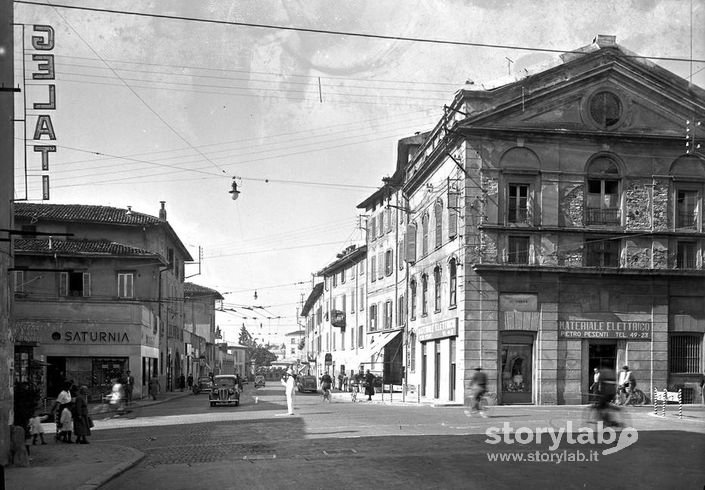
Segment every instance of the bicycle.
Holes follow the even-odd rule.
[[[597,425],[601,421],[604,427],[619,428],[627,427],[626,418],[626,414],[622,408],[612,403],[607,404],[605,407],[602,407],[598,398],[591,396],[594,401],[588,404],[585,409],[583,415],[583,419],[584,423]]]
[[[629,405],[634,406],[641,406],[647,403],[647,398],[645,394],[642,390],[635,388],[623,403],[624,407]]]
[[[324,386],[322,387],[323,399],[324,403],[327,400],[330,404],[331,400],[331,391],[329,387]]]
[[[485,392],[479,399],[477,409],[464,410],[465,416],[472,417],[475,413],[479,413],[481,417],[486,418],[488,417],[487,412],[488,407],[494,405],[496,401],[495,395],[488,392]]]

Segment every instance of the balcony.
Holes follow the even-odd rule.
[[[618,208],[586,208],[586,216],[585,220],[587,225],[620,225],[620,213]]]

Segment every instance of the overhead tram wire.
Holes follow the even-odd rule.
[[[54,5],[50,5],[55,9],[56,13],[64,22],[77,36],[93,53],[98,58],[103,62],[124,85],[125,87],[129,89],[138,100],[148,109],[169,129],[180,139],[224,174],[225,174],[225,171],[209,159],[208,157],[195,147],[187,140],[172,126],[137,93],[130,85],[123,81],[119,74],[107,63],[93,47],[90,43],[89,44],[64,16],[58,11]]]
[[[132,161],[138,164],[143,164],[159,166],[167,166],[176,170],[188,171],[195,170],[193,167],[186,167],[180,166],[190,163],[196,163],[200,160],[182,161],[172,165],[162,164],[158,162],[162,161],[173,160],[177,158],[191,158],[193,155],[186,155],[178,157],[171,157],[160,160],[149,160],[135,159],[128,156],[119,156],[93,150],[82,149],[74,147],[61,146],[62,149],[66,149],[104,156],[108,159],[118,159]],[[311,145],[320,143],[313,141],[311,142],[304,142],[298,145],[287,145],[282,148],[264,149],[259,149],[239,154],[235,154],[226,149],[221,150],[217,150],[217,153],[226,153],[224,157],[211,156],[216,159],[225,158],[231,160],[240,156],[253,155],[280,151],[299,147],[306,148]],[[402,130],[419,129],[416,124],[410,129],[398,127],[394,127],[381,131],[377,130],[374,134],[378,135],[385,132],[392,132],[395,134]],[[70,171],[81,171],[81,177],[98,175],[101,176],[106,175],[106,172],[98,172],[86,173],[84,169],[81,168]],[[263,158],[269,160],[279,158],[286,158],[290,156],[290,153],[269,155]],[[342,137],[333,138],[331,134],[331,138],[323,141],[323,143],[328,143],[339,142],[347,138]],[[115,165],[111,163],[102,166],[92,165],[90,169],[95,169],[106,168],[115,169]],[[126,167],[124,166],[117,170],[108,173],[122,174]],[[247,160],[243,162],[236,162],[229,165],[243,165],[251,162],[253,160]],[[363,134],[357,135],[353,134],[346,139],[359,138],[367,135]],[[315,147],[309,151],[321,151],[331,148],[329,147],[317,148]],[[372,140],[351,141],[350,144],[366,143]],[[208,175],[221,175],[207,172]],[[382,138],[376,138],[371,141],[377,141]],[[65,165],[65,162],[59,162],[59,165]],[[204,167],[195,167],[200,170]],[[256,159],[253,161],[259,161],[263,159]],[[324,138],[330,136],[325,134]],[[336,149],[339,145],[332,147]],[[75,178],[70,177],[72,181]],[[97,160],[89,160],[92,162]]]
[[[106,58],[106,61],[113,63],[131,64],[145,66],[168,67],[183,70],[183,69],[224,72],[227,73],[241,73],[285,77],[308,78],[312,82],[316,81],[319,77],[318,75],[308,75],[292,73],[268,72],[252,70],[241,70],[229,68],[217,68],[202,66],[151,63],[141,61],[110,59]],[[321,80],[352,81],[360,81],[378,83],[411,84],[416,85],[431,85],[440,86],[457,87],[461,83],[433,81],[435,82],[423,82],[415,80],[404,80],[369,78],[360,78],[329,76],[320,76]],[[60,58],[64,58],[86,60],[96,60],[93,58],[58,54],[54,56]],[[91,65],[76,65],[89,67]],[[105,69],[105,68],[96,66],[95,68]],[[67,65],[62,63],[62,66]]]
[[[230,21],[153,13],[91,7],[40,2],[27,0],[14,0],[14,3],[73,10],[89,11],[91,12],[131,16],[169,20],[264,29],[290,31],[339,36],[343,36],[392,41],[405,41],[432,44],[473,47],[536,52],[583,55],[590,54],[577,50],[564,50],[552,48],[541,48],[513,45],[506,45],[490,43],[482,43],[413,37],[373,34],[310,28]],[[661,57],[641,55],[625,55],[626,57],[651,60],[705,63],[705,60],[674,57]]]

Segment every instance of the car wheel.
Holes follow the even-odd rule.
[[[215,403],[214,402],[210,402],[210,407],[214,407],[215,405]]]

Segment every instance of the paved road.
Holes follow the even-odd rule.
[[[367,488],[374,486],[393,488],[544,488],[550,485],[565,488],[702,488],[705,483],[705,418],[701,412],[688,411],[683,422],[670,416],[665,420],[652,416],[650,408],[631,409],[629,421],[636,431],[614,435],[616,441],[591,441],[583,427],[581,409],[573,407],[494,407],[488,419],[468,419],[458,407],[396,406],[361,403],[322,403],[318,395],[298,395],[296,416],[286,416],[282,388],[275,386],[256,391],[248,386],[240,407],[209,408],[206,395],[190,396],[159,405],[138,409],[127,417],[108,421],[93,436],[94,441],[128,445],[145,452],[146,458],[133,469],[107,485],[108,489],[143,488],[290,488],[294,485],[311,488]],[[568,436],[557,431],[571,426],[575,439],[582,433],[582,444],[568,441]],[[547,432],[540,443],[536,440],[536,429],[554,429],[555,442]],[[612,454],[602,454],[624,442],[636,442]],[[520,458],[523,461],[488,461],[492,458]],[[486,434],[496,428],[492,439]]]

